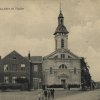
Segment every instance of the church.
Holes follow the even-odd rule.
[[[55,43],[55,51],[48,55],[44,57],[43,58],[43,72],[44,80],[44,84],[48,86],[53,85],[62,85],[66,88],[69,84],[74,85],[74,84],[81,85],[81,57],[79,57],[70,51],[68,47],[68,35],[69,33],[67,29],[64,24],[64,17],[62,12],[60,9],[60,13],[58,17],[58,25],[53,35],[54,35]]]

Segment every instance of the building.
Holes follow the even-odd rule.
[[[14,81],[18,78],[27,78],[30,84],[30,65],[29,60],[24,57],[15,51],[13,51],[10,53],[2,59],[0,61],[0,83],[10,84],[11,83],[16,83],[16,81]]]
[[[30,73],[31,77],[30,75],[31,84],[31,87],[34,89],[41,89],[42,87],[43,80],[42,69],[42,56],[30,56],[30,53],[28,57],[30,61],[30,70],[31,68]]]
[[[24,57],[15,51],[13,51],[10,53],[2,59],[1,58],[0,65],[0,83],[11,84],[12,84],[16,83],[16,79],[19,78],[27,78],[30,84],[31,88],[36,89],[40,89],[42,86],[43,79],[42,72],[42,56],[30,56],[30,54],[28,54],[28,57]]]
[[[44,81],[45,85],[51,85],[56,84],[56,85],[60,84],[64,86],[65,88],[70,84],[75,85],[73,84],[81,85],[81,64],[80,62],[81,58],[76,55],[69,50],[68,47],[68,35],[69,33],[64,25],[64,18],[61,10],[60,9],[60,13],[58,17],[58,25],[54,34],[55,42],[55,51],[48,55],[43,58],[43,71]]]
[[[95,83],[95,87],[96,89],[100,89],[100,81],[96,82]]]

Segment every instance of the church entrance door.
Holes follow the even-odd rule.
[[[66,86],[66,80],[65,79],[61,79],[61,86],[62,84],[65,89]]]

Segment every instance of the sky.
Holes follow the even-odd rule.
[[[30,51],[32,56],[45,56],[49,54],[55,50],[54,33],[58,23],[57,19],[59,14],[60,4],[59,0],[0,0],[0,54],[2,58],[8,54],[12,51],[15,50],[24,56],[27,56],[29,51]],[[62,0],[61,2],[62,6],[62,10],[64,17],[64,23],[66,27],[69,32],[68,41],[69,48],[72,52],[80,57],[85,57],[86,62],[87,62],[90,67],[90,72],[93,80],[98,81],[100,81],[100,52],[100,45],[99,47],[100,39],[100,0]]]

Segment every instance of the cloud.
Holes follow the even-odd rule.
[[[88,56],[87,57],[86,60],[89,64],[90,68],[90,72],[92,73],[92,78],[96,80],[99,80],[99,76],[100,70],[99,71],[100,60],[100,56],[99,52],[98,52],[93,48],[90,46],[89,45],[88,50],[84,55]]]
[[[87,21],[87,23],[86,24],[81,26],[82,25],[79,25],[71,27],[71,34],[69,36],[69,42],[71,49],[79,55],[87,58],[87,61],[90,66],[91,66],[90,68],[91,74],[92,72],[93,79],[98,80],[100,80],[100,78],[98,76],[100,72],[99,69],[100,62],[99,64],[100,58],[100,53],[99,55],[100,49],[100,47],[98,46],[100,42],[100,38],[99,40],[100,34],[100,20],[96,20],[93,22]]]

